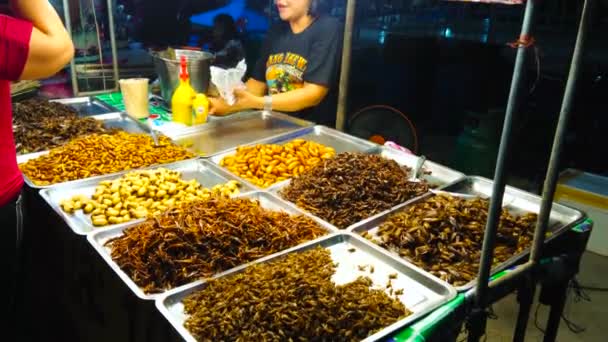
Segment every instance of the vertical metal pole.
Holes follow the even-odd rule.
[[[114,87],[110,90],[118,90],[119,73],[118,64],[117,48],[116,44],[115,31],[114,17],[113,6],[113,0],[107,0],[107,7],[109,27],[111,51],[112,55],[112,59],[114,80]],[[99,62],[103,65],[103,61]],[[105,78],[105,74],[103,77]]]
[[[71,39],[73,37],[72,32],[71,23],[70,6],[68,0],[63,0],[64,15],[65,21],[66,29]],[[75,97],[79,92],[76,70],[75,57],[70,61],[70,71],[72,83],[73,91]]]
[[[580,22],[567,82],[563,100],[553,143],[551,154],[543,188],[540,212],[537,219],[533,245],[530,258],[533,263],[537,263],[541,256],[541,251],[552,206],[558,174],[558,169],[561,152],[568,121],[572,108],[576,85],[580,74],[580,66],[582,62],[584,46],[586,38],[587,24],[588,18],[591,12],[591,0],[585,0],[582,10]]]
[[[501,211],[505,185],[505,166],[508,155],[511,136],[512,124],[516,109],[518,105],[527,48],[519,45],[516,57],[513,75],[501,138],[497,159],[494,178],[493,189],[485,231],[476,292],[476,304],[481,307],[485,306],[486,295],[488,287],[488,280],[492,263],[496,232]],[[520,39],[526,39],[530,34],[536,2],[536,0],[529,0],[526,4]]]
[[[513,339],[514,342],[524,342],[529,315],[534,300],[534,296],[536,283],[531,274],[527,274],[523,279],[517,293],[517,299],[519,303],[519,310],[516,323]]]
[[[346,12],[341,63],[341,71],[339,85],[338,101],[336,121],[336,128],[341,131],[343,131],[345,125],[347,100],[351,58],[352,42],[352,37],[356,5],[356,0],[347,0]]]
[[[485,332],[486,319],[484,311],[487,303],[488,283],[493,258],[497,227],[499,222],[505,186],[505,166],[509,150],[513,118],[518,105],[527,49],[523,46],[519,46],[516,57],[510,91],[500,143],[495,170],[493,189],[485,231],[477,282],[475,304],[470,322],[470,341],[477,341]],[[520,36],[520,40],[525,40],[530,36],[536,4],[536,0],[527,0]]]
[[[565,305],[567,296],[568,286],[568,280],[564,280],[555,286],[558,290],[556,294],[555,299],[551,305],[544,336],[543,342],[555,342],[559,328],[560,323],[562,315]]]

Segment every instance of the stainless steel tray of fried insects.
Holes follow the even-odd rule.
[[[242,281],[237,286],[242,287],[242,292],[247,294],[248,278],[263,272],[261,267],[272,267],[282,261],[286,271],[275,270],[267,273],[273,276],[262,276],[269,284],[280,282],[285,273],[290,272],[299,265],[290,262],[289,258],[301,255],[303,265],[308,263],[308,257],[305,253],[322,253],[322,257],[329,255],[329,264],[333,264],[334,272],[329,281],[330,286],[340,286],[357,281],[363,277],[367,278],[366,289],[373,291],[389,300],[397,302],[391,305],[404,306],[407,313],[395,318],[393,322],[378,328],[375,333],[370,331],[367,336],[362,336],[364,341],[379,340],[408,325],[450,300],[456,295],[456,291],[446,283],[437,279],[409,264],[401,261],[380,248],[353,234],[345,232],[323,237],[232,270],[218,275],[212,281],[229,281],[231,277],[237,277],[241,274],[245,275]],[[185,312],[184,299],[206,289],[209,283],[203,280],[191,284],[185,287],[168,292],[156,300],[157,308],[186,341],[197,341],[184,324],[190,316]],[[337,302],[317,292],[306,297],[314,302]],[[279,312],[297,318],[299,308],[306,307],[306,302],[298,303],[296,298],[291,312]],[[284,284],[269,292],[284,291],[291,293],[303,284],[288,285]],[[255,313],[256,303],[247,306],[253,311],[249,312],[251,319],[258,319],[264,312]],[[338,317],[327,317],[323,324],[319,323],[319,329],[325,329],[331,320],[338,320]],[[342,326],[355,327],[362,323],[353,318],[347,318],[349,323]],[[253,299],[265,303],[264,293],[257,293]],[[357,306],[360,302],[346,302],[347,306]],[[243,331],[235,331],[233,336],[238,336]],[[337,332],[345,336],[352,332]],[[333,265],[320,265],[321,269]],[[231,305],[240,305],[235,300]],[[307,277],[307,273],[303,273],[301,277]],[[375,309],[382,311],[382,306]],[[315,272],[309,268],[307,272]],[[240,323],[234,322],[235,326]]]
[[[433,191],[415,200],[400,206],[390,212],[353,226],[349,229],[354,233],[363,235],[376,243],[387,246],[396,257],[400,255],[406,260],[414,262],[411,258],[418,258],[419,253],[429,253],[429,249],[444,248],[447,257],[472,253],[473,246],[460,246],[469,242],[461,235],[475,228],[479,231],[474,235],[480,244],[485,226],[485,219],[475,220],[480,214],[479,208],[472,205],[463,209],[470,218],[466,224],[459,223],[453,212],[443,211],[449,217],[450,223],[445,225],[446,232],[430,232],[434,237],[421,235],[417,230],[422,228],[431,230],[434,222],[439,222],[445,202],[436,202],[442,204],[425,209],[414,210],[415,205],[423,206],[426,201],[432,201],[433,197],[441,195],[460,198],[461,200],[490,199],[492,192],[493,182],[485,177],[469,176],[438,191]],[[527,228],[524,233],[513,230],[514,240],[499,231],[495,255],[501,262],[496,263],[492,268],[491,274],[495,274],[516,264],[528,256],[537,214],[540,210],[541,197],[513,187],[507,185],[503,199],[503,208],[512,218],[506,221],[504,211],[501,222],[519,222]],[[419,266],[455,285],[458,291],[466,291],[475,286],[479,261],[470,261],[477,264],[470,270],[465,270],[467,265],[460,265],[451,260],[455,266],[446,268],[435,263]],[[585,216],[582,212],[554,202],[550,215],[545,244],[583,220]],[[401,240],[410,242],[400,247],[391,241],[396,235]],[[380,228],[392,218],[392,227],[384,226],[385,230]],[[418,225],[418,221],[412,221],[412,218],[422,220],[422,226]],[[510,246],[517,249],[511,250],[505,248]],[[485,202],[485,213],[489,202]],[[516,221],[527,216],[526,220]]]
[[[160,296],[167,291],[161,291],[157,293],[148,293],[135,282],[118,264],[112,257],[112,248],[106,245],[107,242],[113,239],[124,236],[125,230],[142,222],[131,222],[113,228],[98,230],[92,232],[87,235],[87,240],[110,267],[134,294],[141,299],[152,300]],[[285,212],[291,215],[304,215],[308,217],[318,224],[319,229],[325,234],[335,233],[338,229],[303,212],[270,194],[262,192],[249,192],[236,196],[238,198],[245,198],[258,201],[260,206],[265,209],[278,212]],[[173,288],[177,289],[188,286],[184,284]]]

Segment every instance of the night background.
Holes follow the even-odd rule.
[[[348,106],[348,132],[377,141],[393,140],[432,159],[466,173],[492,177],[512,73],[516,50],[508,45],[519,36],[524,6],[493,5],[445,1],[413,0],[357,0]],[[540,1],[534,30],[535,45],[528,50],[525,85],[518,107],[508,172],[510,183],[534,192],[540,192],[570,64],[582,1]],[[133,42],[143,43],[143,48],[187,45],[202,48],[209,39],[212,20],[218,13],[229,13],[237,22],[246,51],[248,65],[253,65],[258,58],[258,50],[270,25],[279,20],[273,0],[207,0],[201,1],[117,0],[117,39],[129,44]],[[604,37],[608,30],[608,0],[595,1],[580,80],[578,85],[560,170],[570,167],[605,175],[608,169],[602,148],[606,146],[600,134],[607,128],[608,96],[608,51]],[[324,12],[344,20],[346,0],[323,0]],[[146,55],[140,59],[131,53],[118,50],[122,70],[125,65],[150,63]],[[71,5],[72,18],[87,18],[85,9]],[[78,58],[86,58],[88,48],[86,34]],[[105,0],[94,3],[98,13],[104,13]]]

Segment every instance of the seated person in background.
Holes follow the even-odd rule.
[[[222,115],[249,109],[261,109],[282,111],[307,120],[334,127],[336,114],[335,106],[336,98],[335,94],[341,45],[341,26],[339,21],[333,18],[319,15],[320,0],[275,0],[282,22],[279,26],[271,28],[262,47],[260,57],[252,72],[252,77],[246,83],[246,90],[235,90],[237,102],[231,107],[221,98],[210,98],[210,114]]]
[[[210,45],[210,52],[215,54],[213,65],[224,68],[232,68],[236,66],[238,62],[245,58],[245,51],[243,45],[239,39],[235,22],[231,16],[226,14],[219,14],[214,18],[212,34],[212,41]]]

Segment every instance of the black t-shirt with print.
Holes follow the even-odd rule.
[[[266,83],[269,94],[281,93],[300,88],[306,82],[325,86],[329,88],[329,92],[319,105],[305,109],[300,112],[289,114],[321,124],[331,126],[335,124],[336,111],[338,66],[340,57],[342,29],[339,21],[333,17],[321,16],[314,21],[308,28],[297,34],[293,33],[288,23],[283,23],[271,29],[262,47],[260,57],[252,73],[252,77],[257,80]]]

